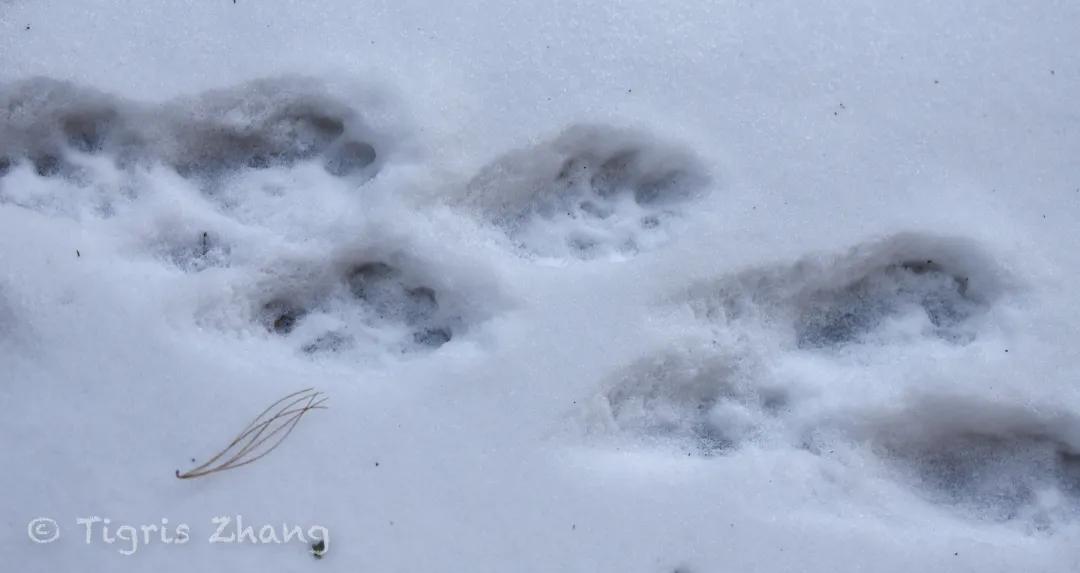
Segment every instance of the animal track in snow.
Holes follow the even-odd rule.
[[[778,387],[763,384],[750,357],[718,353],[713,349],[696,349],[698,351],[680,350],[643,360],[626,368],[611,379],[589,405],[587,413],[592,429],[645,441],[672,441],[690,447],[697,453],[709,455],[727,452],[761,436],[767,427],[774,425],[789,403],[787,393]]]
[[[5,290],[3,284],[0,284],[0,341],[10,333],[14,331],[16,321],[15,314],[10,305],[5,297]]]
[[[229,89],[211,91],[199,96],[156,105],[135,103],[58,80],[37,79],[9,84],[0,91],[0,177],[26,162],[40,177],[76,177],[88,156],[107,156],[120,171],[136,165],[165,164],[185,178],[210,180],[238,170],[293,166],[303,161],[319,161],[331,175],[370,178],[384,161],[381,137],[366,125],[360,113],[310,80],[294,79],[258,80]]]
[[[313,273],[259,303],[255,319],[276,335],[300,340],[299,349],[308,354],[343,352],[363,346],[371,348],[392,348],[404,352],[436,349],[451,341],[456,333],[467,326],[460,297],[429,286],[416,266],[372,258]]]
[[[806,348],[830,347],[858,341],[891,318],[913,314],[928,321],[926,329],[943,338],[956,341],[966,340],[974,335],[960,328],[965,321],[982,310],[981,302],[968,297],[968,277],[951,273],[931,259],[901,261],[875,270],[838,290],[826,290],[810,293],[801,303],[795,327],[798,346]]]
[[[276,297],[262,305],[258,314],[258,320],[274,333],[281,335],[286,335],[292,332],[297,322],[307,314],[307,309],[287,297]]]
[[[439,323],[439,297],[434,289],[418,284],[417,279],[403,274],[401,270],[383,262],[369,262],[358,265],[350,271],[347,280],[351,292],[375,321],[402,324],[412,329],[412,342],[419,345],[436,348],[450,341],[453,332],[449,325]]]
[[[711,285],[695,288],[694,304],[700,315],[728,327],[753,332],[758,329],[779,330],[795,347],[806,349],[826,349],[875,340],[881,342],[929,336],[956,343],[970,342],[976,335],[974,319],[987,311],[1002,292],[1004,281],[999,268],[973,245],[962,240],[903,234],[876,243],[861,245],[838,258],[807,258],[788,268],[749,271]]]
[[[1041,528],[1049,527],[1054,521],[1080,517],[1080,419],[1073,414],[1040,412],[1019,406],[1005,406],[954,397],[918,400],[888,417],[876,416],[868,422],[871,443],[878,454],[896,469],[901,476],[931,501],[994,520],[1026,520]]]
[[[534,256],[588,259],[603,257],[625,257],[660,246],[670,238],[673,221],[678,218],[684,203],[703,194],[709,179],[699,161],[687,152],[654,140],[645,134],[602,126],[576,126],[568,129],[552,141],[506,155],[484,169],[469,184],[461,203],[479,211],[486,220],[500,228],[520,251]]]
[[[916,337],[958,345],[972,341],[978,332],[978,320],[1006,290],[1007,280],[1000,269],[974,245],[964,240],[906,234],[859,246],[838,257],[808,257],[788,267],[755,269],[691,289],[691,307],[713,325],[713,344],[693,346],[633,365],[608,382],[588,408],[591,427],[642,441],[678,440],[705,454],[727,452],[750,440],[771,443],[829,423],[807,419],[796,422],[788,415],[794,407],[792,379],[782,385],[763,365],[776,353],[829,350],[861,344],[896,344]]]

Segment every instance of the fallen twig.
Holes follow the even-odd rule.
[[[203,464],[184,473],[176,470],[175,476],[180,479],[190,479],[250,464],[267,455],[279,446],[291,433],[302,417],[311,410],[325,409],[326,396],[312,388],[308,388],[284,397],[272,404],[243,429],[231,443]],[[270,445],[265,448],[261,447],[269,441]]]

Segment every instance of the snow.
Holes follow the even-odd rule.
[[[0,399],[3,403],[0,554],[18,571],[629,571],[1068,571],[1080,568],[1080,305],[1074,289],[1080,273],[1080,57],[1080,6],[1074,2],[640,2],[213,2],[0,0]],[[309,412],[282,446],[253,465],[186,481],[173,476],[208,459],[272,401],[308,386],[329,394],[329,410]],[[316,561],[306,543],[209,543],[216,516],[242,516],[244,524],[327,528],[328,552]],[[109,517],[112,535],[123,525],[189,525],[188,543],[104,538],[75,520]],[[30,540],[27,525],[38,516],[56,520],[61,537],[45,545]]]

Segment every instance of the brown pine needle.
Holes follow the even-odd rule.
[[[225,447],[203,464],[184,473],[176,470],[176,477],[180,479],[190,479],[243,466],[255,462],[273,451],[288,437],[304,415],[312,410],[325,409],[326,396],[312,388],[308,388],[283,397],[269,406],[251,422]],[[268,441],[270,445],[263,447]]]

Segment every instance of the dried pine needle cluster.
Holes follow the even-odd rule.
[[[327,407],[323,405],[328,398],[322,393],[309,388],[284,397],[272,404],[258,416],[227,446],[205,463],[184,473],[176,469],[176,477],[182,479],[195,478],[218,472],[232,469],[252,463],[272,452],[288,437],[303,416],[310,411]]]

